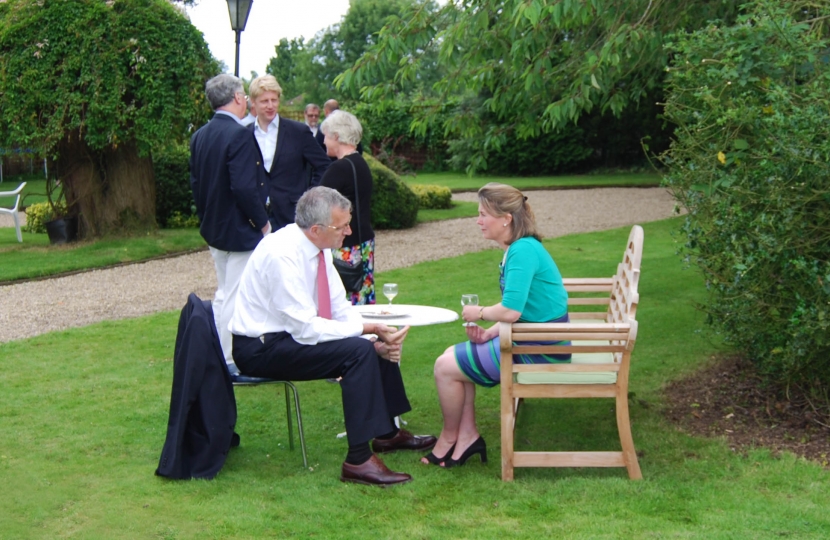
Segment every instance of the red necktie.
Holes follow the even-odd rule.
[[[330,293],[326,270],[325,259],[323,251],[319,251],[318,256],[317,283],[318,305],[318,316],[329,319],[332,319],[331,308]]]

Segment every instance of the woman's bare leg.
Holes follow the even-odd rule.
[[[479,435],[477,428],[475,417],[475,384],[465,378],[464,384],[464,400],[462,413],[460,423],[457,432],[456,447],[452,457],[457,460],[469,446],[478,439]]]
[[[438,457],[443,457],[461,436],[465,439],[470,436],[470,430],[475,431],[474,403],[475,395],[474,384],[470,382],[458,367],[455,359],[453,347],[449,347],[435,362],[434,375],[444,422],[441,433],[433,450],[433,454]],[[476,435],[472,440],[478,436],[476,431]],[[426,463],[426,459],[421,460]]]

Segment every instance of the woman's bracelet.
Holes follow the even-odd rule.
[[[480,307],[479,314],[479,320],[484,320],[483,312],[484,308],[485,307]]]

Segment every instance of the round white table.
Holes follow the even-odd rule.
[[[459,319],[458,313],[448,309],[430,306],[398,304],[377,304],[373,305],[359,305],[354,307],[361,315],[365,322],[381,322],[390,326],[422,326],[452,322]]]
[[[459,314],[449,309],[429,306],[398,304],[376,304],[374,305],[362,305],[354,306],[365,322],[382,322],[389,326],[422,326],[452,322],[459,319]],[[395,417],[395,423],[398,428],[407,423],[399,417]],[[346,432],[338,433],[337,438],[342,438],[346,436]]]

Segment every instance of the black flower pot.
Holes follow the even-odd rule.
[[[51,245],[58,245],[77,240],[78,224],[78,217],[63,217],[45,223],[46,229]]]

